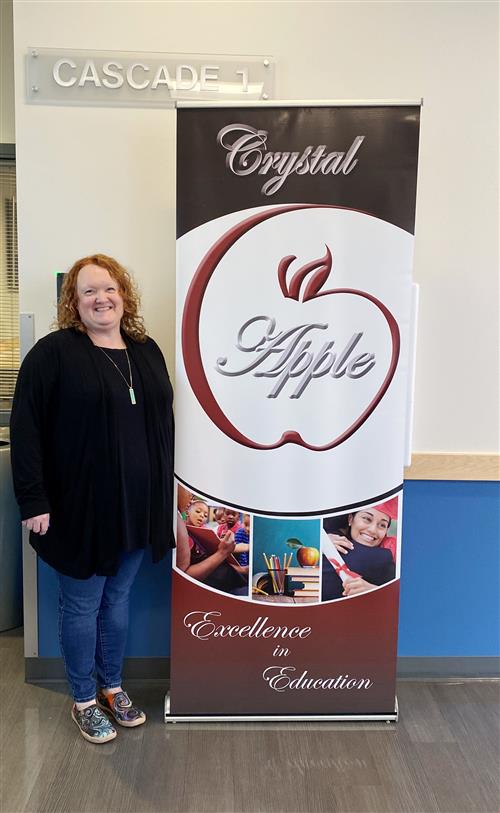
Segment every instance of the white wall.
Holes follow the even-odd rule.
[[[174,303],[174,124],[172,111],[28,106],[24,98],[24,56],[29,46],[134,51],[272,54],[277,61],[277,98],[326,99],[424,99],[418,196],[415,277],[421,287],[414,451],[495,452],[498,435],[498,277],[498,5],[486,2],[317,3],[313,2],[54,2],[14,0],[16,112],[22,310],[36,312],[37,337],[46,333],[54,312],[55,271],[67,268],[77,256],[97,250],[115,255],[135,272],[142,289],[146,322],[173,367]]]

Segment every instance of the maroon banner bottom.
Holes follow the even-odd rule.
[[[394,713],[396,673],[399,580],[354,598],[304,606],[278,606],[237,599],[205,588],[173,570],[170,714],[175,715],[271,715],[381,715]]]

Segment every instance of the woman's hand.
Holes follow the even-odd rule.
[[[227,560],[228,556],[234,551],[234,534],[229,530],[219,542],[217,550],[208,557],[197,563],[189,566],[186,570],[187,574],[200,581],[204,581],[210,575]]]
[[[367,592],[371,590],[375,589],[376,585],[371,584],[362,578],[356,578],[358,579],[347,580],[344,584],[343,596],[349,597]]]
[[[235,544],[235,540],[234,535],[231,531],[227,531],[220,541],[218,547],[218,552],[222,554],[226,560],[228,556],[234,552]]]
[[[22,525],[30,531],[41,535],[45,535],[48,529],[50,520],[50,513],[39,515],[22,521]]]
[[[338,552],[345,555],[354,547],[352,542],[343,535],[332,534],[328,534],[329,539],[330,539],[336,548]]]

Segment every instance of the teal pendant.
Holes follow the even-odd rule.
[[[130,386],[129,391],[130,398],[132,405],[136,405],[136,400],[135,393],[133,387],[131,387]]]

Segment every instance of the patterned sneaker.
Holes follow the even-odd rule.
[[[80,710],[74,704],[71,713],[72,718],[77,725],[82,736],[88,741],[99,744],[107,742],[115,738],[117,734],[115,729],[109,720],[98,707],[97,703]]]
[[[145,713],[133,705],[126,692],[122,691],[113,694],[107,695],[102,691],[99,691],[97,699],[97,703],[99,707],[113,718],[115,722],[124,727],[134,727],[142,724],[146,721],[146,717]]]

